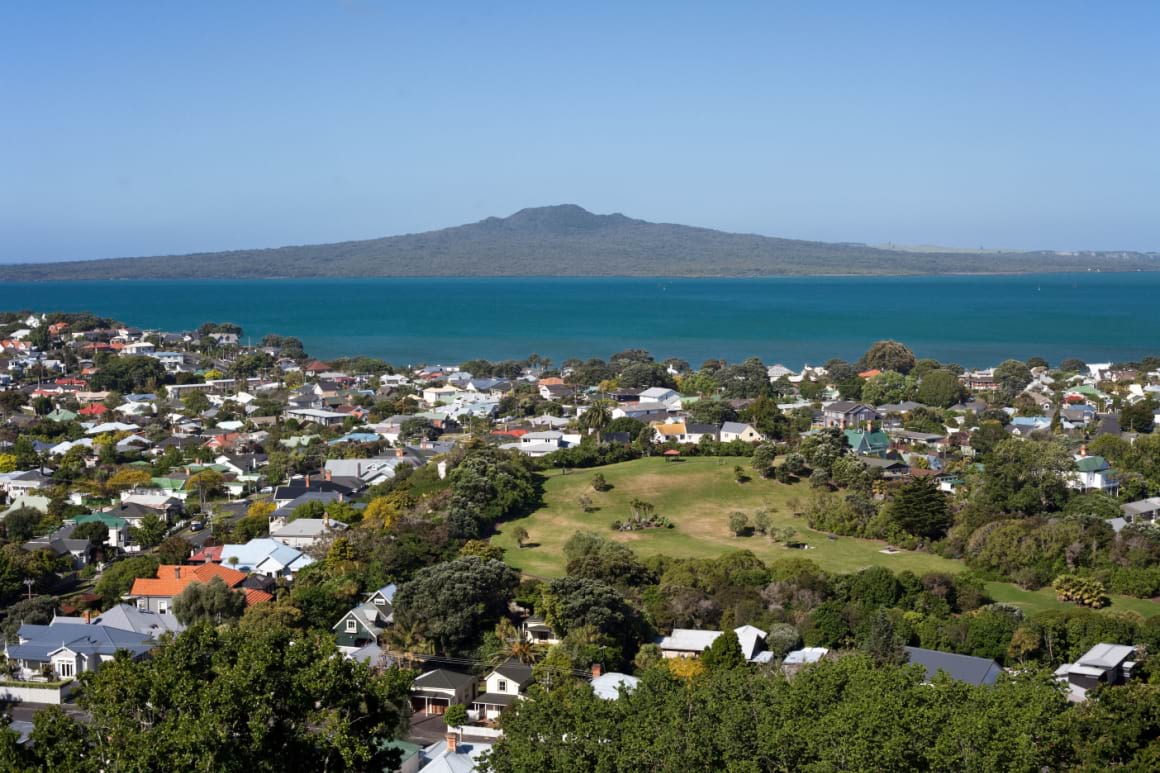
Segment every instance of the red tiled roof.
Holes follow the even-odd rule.
[[[100,403],[93,403],[77,411],[80,415],[91,416],[99,416],[108,412],[108,407]]]
[[[243,582],[246,577],[246,573],[212,563],[208,563],[196,566],[160,565],[156,578],[136,578],[129,595],[134,596],[167,597],[171,598],[180,594],[190,583],[207,582],[216,577],[222,579],[228,587],[235,588]]]

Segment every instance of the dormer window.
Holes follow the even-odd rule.
[[[357,621],[353,619],[348,619],[346,622],[346,632],[351,633],[355,633],[357,630]]]

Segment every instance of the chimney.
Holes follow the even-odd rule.
[[[602,667],[600,663],[596,663],[591,665],[591,674],[593,679],[600,677],[602,674]]]
[[[449,732],[445,738],[447,749],[449,753],[457,753],[457,741],[458,743],[457,735]]]
[[[332,480],[332,470],[328,468],[324,470],[324,479],[328,482]]]
[[[361,478],[362,472],[361,466],[361,462],[356,463],[356,477],[357,477]]]
[[[174,570],[174,575],[175,579],[181,579],[181,568],[180,566],[176,566]]]
[[[1081,445],[1080,451],[1080,455],[1081,457],[1085,457],[1089,454],[1087,454],[1086,443],[1085,445]]]
[[[86,609],[83,613],[83,618],[86,624],[90,624],[93,618],[92,611]]]

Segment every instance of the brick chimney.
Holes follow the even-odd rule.
[[[456,753],[458,740],[457,735],[453,733],[448,733],[445,738],[447,749],[449,753]]]
[[[180,566],[176,566],[174,571],[174,575],[175,579],[181,579],[181,568]]]
[[[600,677],[602,674],[602,667],[600,663],[596,663],[591,665],[591,674],[593,679]]]

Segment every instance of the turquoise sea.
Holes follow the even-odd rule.
[[[908,343],[919,355],[981,367],[1011,357],[1043,356],[1054,362],[1071,355],[1094,361],[1131,359],[1160,352],[1160,273],[1087,273],[1007,276],[799,277],[728,279],[558,278],[410,278],[0,283],[0,309],[87,310],[137,326],[170,330],[191,329],[206,321],[235,321],[253,341],[270,332],[300,337],[311,354],[324,358],[357,353],[380,357],[397,364],[462,361],[469,358],[522,358],[534,352],[555,358],[606,356],[627,347],[644,347],[658,357],[679,356],[696,365],[711,356],[735,360],[753,356],[794,367],[835,357],[856,359],[874,339],[893,338]]]

